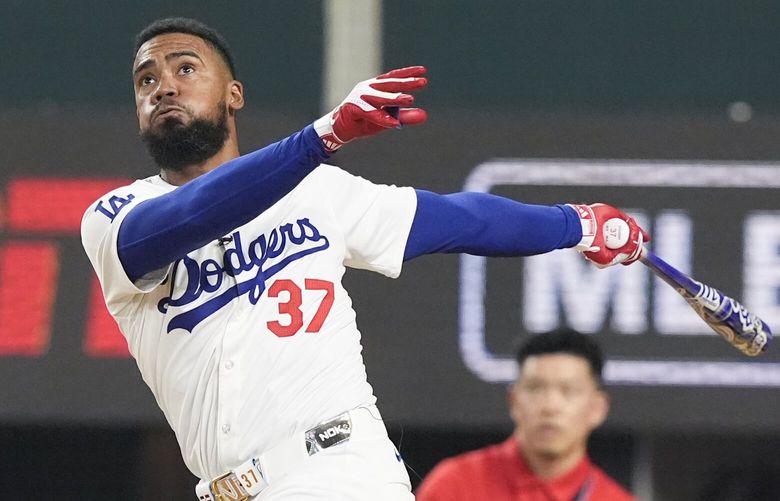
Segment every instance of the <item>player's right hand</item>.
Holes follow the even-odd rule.
[[[428,71],[422,66],[412,66],[391,71],[357,84],[345,99],[333,111],[314,122],[314,127],[329,152],[333,152],[351,140],[376,134],[388,128],[395,128],[405,125],[414,125],[424,122],[427,118],[427,113],[422,108],[404,108],[414,103],[414,97],[406,92],[426,87],[428,80],[422,76]]]
[[[604,204],[599,203],[590,205],[570,205],[576,210],[582,225],[582,240],[574,247],[597,266],[603,268],[620,263],[626,265],[631,264],[641,257],[643,243],[650,240],[649,234],[637,224],[635,220],[617,208]]]

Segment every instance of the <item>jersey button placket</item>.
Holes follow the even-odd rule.
[[[246,334],[242,319],[245,313],[240,306],[244,298],[240,297],[234,300],[229,313],[222,339],[222,350],[220,362],[220,397],[221,449],[222,457],[232,461],[242,461],[246,459],[237,457],[242,425],[238,421],[238,410],[243,406],[241,387],[242,383],[240,361],[238,355],[240,348],[240,337]]]
[[[220,383],[219,393],[220,411],[221,451],[224,457],[233,458],[235,454],[236,442],[239,424],[237,422],[238,417],[237,413],[241,403],[239,400],[241,396],[239,390],[241,382],[237,374],[238,370],[237,363],[232,360],[236,353],[231,353],[228,339],[231,335],[226,332],[223,337],[223,347],[222,360],[220,364]]]

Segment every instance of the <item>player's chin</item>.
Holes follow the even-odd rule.
[[[569,447],[571,439],[567,435],[565,431],[561,429],[548,428],[546,429],[540,429],[535,432],[531,441],[531,446],[535,449],[538,454],[548,456],[554,456],[558,455]]]
[[[539,444],[531,451],[535,456],[547,459],[547,460],[552,461],[557,459],[564,455],[565,447],[559,444],[552,444],[549,443],[545,444]]]
[[[165,116],[163,117],[159,117],[153,120],[148,129],[152,133],[158,135],[181,128],[185,128],[188,124],[184,118],[179,116]]]

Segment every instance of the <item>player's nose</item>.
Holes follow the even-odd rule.
[[[159,102],[165,97],[175,97],[178,93],[178,88],[176,87],[174,79],[170,78],[163,77],[159,80],[157,88],[154,94],[155,102]]]
[[[563,404],[560,396],[556,392],[550,391],[545,394],[538,403],[538,407],[540,414],[547,416],[557,414],[561,409]]]

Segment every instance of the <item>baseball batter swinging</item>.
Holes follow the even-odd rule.
[[[195,491],[200,500],[413,500],[408,474],[383,425],[362,361],[360,339],[350,298],[341,281],[347,265],[397,277],[405,260],[433,252],[464,252],[481,255],[522,256],[573,247],[600,266],[635,261],[647,236],[628,215],[608,205],[529,205],[483,193],[437,194],[407,187],[378,185],[323,162],[344,143],[392,128],[424,122],[426,111],[414,107],[411,92],[427,85],[422,66],[399,69],[360,83],[334,111],[285,139],[243,156],[239,154],[235,118],[245,101],[226,42],[218,33],[195,20],[176,18],[155,21],[138,35],[132,73],[141,136],[161,172],[106,194],[87,209],[82,222],[82,242],[102,285],[107,307],[118,323],[142,375],[176,435],[186,465],[201,480]],[[603,231],[605,221],[619,219],[621,235]]]

